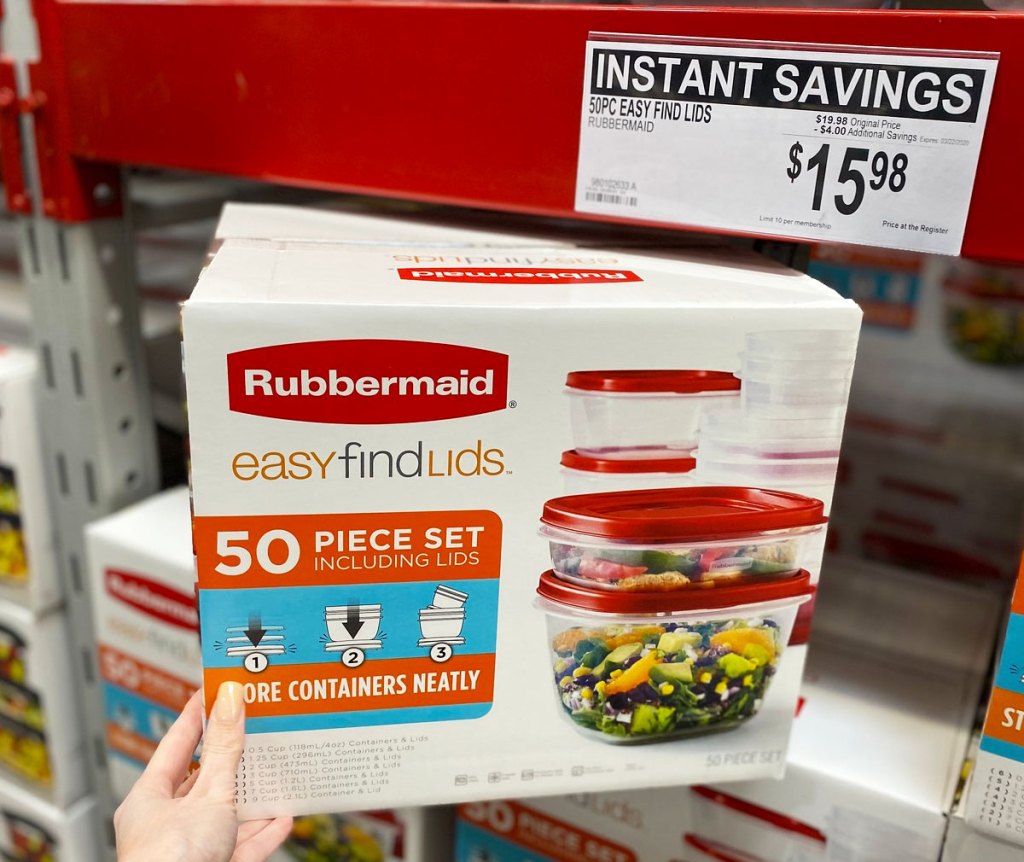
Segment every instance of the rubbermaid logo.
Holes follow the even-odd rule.
[[[267,346],[227,355],[229,406],[233,412],[294,421],[355,425],[412,423],[464,417],[502,410],[507,404],[508,357],[504,354],[465,346],[429,342],[365,339],[306,342]]]
[[[399,277],[403,280],[429,282],[479,283],[520,283],[531,284],[582,283],[586,284],[639,282],[643,279],[633,271],[619,270],[542,269],[534,268],[484,268],[460,269],[424,269],[398,268]]]
[[[112,596],[133,608],[166,623],[185,629],[198,631],[198,614],[195,604],[194,596],[180,592],[165,585],[134,574],[108,569],[105,573],[105,581],[107,592]]]

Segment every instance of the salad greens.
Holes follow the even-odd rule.
[[[385,862],[385,855],[376,838],[361,827],[340,815],[322,814],[296,818],[292,832],[283,847],[290,857],[299,862]]]
[[[798,542],[792,539],[782,539],[754,544],[717,547],[674,548],[669,550],[607,547],[579,547],[551,540],[550,547],[554,570],[560,576],[587,584],[628,591],[649,590],[673,590],[692,585],[707,587],[724,580],[732,581],[743,576],[774,576],[792,573],[798,569]]]
[[[746,619],[693,624],[612,625],[595,628],[576,627],[562,631],[552,641],[554,679],[563,708],[579,726],[615,738],[609,741],[653,741],[732,727],[757,713],[770,678],[774,675],[781,646],[777,624],[769,619]]]

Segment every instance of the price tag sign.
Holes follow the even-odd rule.
[[[914,53],[875,48],[723,41],[714,42],[592,33],[587,46],[575,207],[579,212],[796,239],[842,242],[955,255],[960,253],[998,59],[998,55],[943,52]]]

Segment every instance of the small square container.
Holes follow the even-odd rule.
[[[690,451],[697,446],[700,417],[705,410],[728,406],[739,401],[740,380],[731,372],[700,370],[596,370],[571,372],[566,379],[566,391],[570,399],[570,414],[575,450],[582,455],[607,459],[665,458]]]
[[[596,458],[581,454],[576,450],[570,450],[563,453],[561,461],[565,492],[568,495],[601,493],[656,488],[685,487],[693,484],[693,472],[696,466],[696,460],[688,455],[681,457],[638,460],[610,458]]]
[[[747,356],[766,359],[794,359],[803,360],[816,359],[837,360],[844,359],[852,361],[856,354],[859,332],[847,330],[785,330],[748,333],[745,340]]]
[[[782,813],[708,787],[698,786],[691,788],[691,808],[694,822],[708,835],[728,836],[730,843],[739,851],[759,854],[775,862],[826,862],[826,835],[816,828]]]
[[[612,744],[663,742],[737,728],[757,713],[792,632],[798,608],[814,594],[809,573],[803,571],[783,579],[742,583],[713,590],[634,593],[612,593],[568,583],[550,571],[540,577],[537,605],[546,615],[549,653],[554,689],[562,714],[581,734]]]
[[[540,534],[548,540],[553,568],[559,578],[594,589],[619,592],[704,590],[741,581],[783,577],[803,568],[803,558],[826,523],[820,500],[787,493],[744,487],[688,487],[570,496],[549,500],[544,507]]]

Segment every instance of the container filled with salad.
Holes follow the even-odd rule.
[[[600,458],[584,455],[575,450],[570,450],[563,453],[561,460],[566,495],[602,493],[615,491],[688,486],[694,484],[693,472],[696,466],[695,458],[683,453],[677,453],[679,457],[649,459],[636,459]]]
[[[693,487],[638,490],[562,497],[548,501],[543,509],[541,535],[548,540],[554,574],[563,580],[600,590],[621,592],[698,591],[739,583],[785,577],[801,569],[808,552],[813,550],[826,522],[821,501],[795,494],[742,487]]]
[[[799,606],[811,598],[813,591],[807,571],[767,582],[750,582],[711,590],[621,594],[570,584],[549,571],[540,577],[537,602],[546,615],[552,679],[562,713],[581,733],[612,744],[659,742],[732,729],[753,717],[759,710],[793,628]]]
[[[670,458],[697,447],[700,418],[704,410],[728,406],[739,401],[741,381],[731,372],[706,370],[594,370],[571,372],[566,379],[566,391],[570,399],[570,414],[574,444],[579,454],[593,457],[627,459]]]
[[[973,362],[1016,367],[1024,363],[1024,270],[981,268],[975,264],[959,263],[944,281],[945,329],[949,342],[960,355]]]

